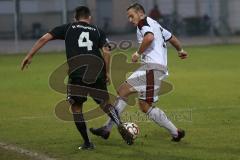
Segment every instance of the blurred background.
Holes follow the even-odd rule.
[[[93,18],[93,23],[96,24],[106,32],[112,41],[119,41],[128,39],[135,41],[135,28],[128,23],[126,15],[126,8],[134,2],[140,2],[145,8],[146,14],[158,21],[163,26],[181,38],[186,45],[226,43],[240,43],[240,22],[239,18],[240,12],[240,0],[136,0],[125,0],[121,1],[117,0],[0,0],[0,53],[26,52],[29,48],[34,43],[34,39],[38,38],[46,32],[58,25],[73,21],[74,8],[80,5],[86,5],[91,9]],[[63,50],[64,48],[63,42],[53,42],[44,50]]]

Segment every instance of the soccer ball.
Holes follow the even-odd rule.
[[[136,139],[139,133],[139,128],[135,123],[131,122],[126,122],[123,124],[126,129],[132,134],[134,139]]]

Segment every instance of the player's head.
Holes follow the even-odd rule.
[[[143,6],[138,3],[135,3],[131,5],[127,8],[127,12],[129,23],[130,21],[133,25],[137,26],[140,20],[144,18],[145,16],[145,11],[143,7]]]
[[[75,11],[75,16],[74,17],[76,21],[86,20],[90,22],[91,20],[91,13],[88,7],[84,6],[80,6],[76,8]]]

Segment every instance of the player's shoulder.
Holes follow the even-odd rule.
[[[150,26],[147,16],[146,18],[145,16],[145,18],[140,20],[137,27],[138,27],[139,31],[140,30],[145,26],[151,27]]]
[[[92,24],[88,24],[86,25],[95,29],[99,29],[98,28],[96,25]]]
[[[63,29],[67,28],[71,26],[71,23],[65,23],[67,24],[63,24],[56,26],[54,27],[56,28],[62,28]]]
[[[96,25],[93,26],[95,26],[98,33],[100,37],[105,36],[106,36],[105,32],[102,30],[104,29],[102,29]]]
[[[159,26],[159,23],[154,20],[153,19],[149,17],[146,17],[140,21],[138,25],[138,29],[141,30],[144,26],[149,27]]]
[[[149,17],[147,17],[147,20],[151,27],[161,27],[160,23],[153,19]]]

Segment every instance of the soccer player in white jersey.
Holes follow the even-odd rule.
[[[187,52],[183,50],[183,49],[178,39],[168,31],[162,27],[159,23],[147,16],[146,17],[144,9],[140,4],[136,3],[131,5],[127,10],[128,19],[133,25],[137,27],[137,38],[140,45],[139,50],[132,55],[132,62],[136,63],[140,57],[142,63],[141,67],[137,70],[119,87],[118,92],[118,98],[116,101],[115,106],[119,114],[121,114],[127,105],[126,101],[129,95],[137,91],[139,95],[139,105],[141,110],[148,115],[148,117],[160,126],[168,130],[172,138],[172,141],[179,142],[185,135],[185,130],[179,129],[169,120],[165,114],[160,108],[153,106],[153,103],[158,100],[158,93],[160,89],[160,85],[162,80],[167,77],[168,73],[167,68],[167,48],[166,43],[169,41],[176,49],[180,58],[183,59],[187,58]],[[109,119],[104,126],[96,129],[91,127],[90,131],[95,135],[100,136],[105,139],[108,139],[113,123],[111,119]]]

